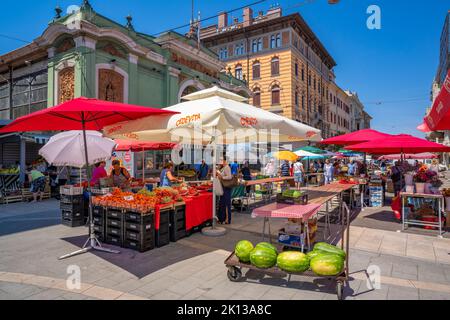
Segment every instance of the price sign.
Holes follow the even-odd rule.
[[[132,196],[125,196],[124,199],[126,201],[133,201],[134,199],[134,197]]]

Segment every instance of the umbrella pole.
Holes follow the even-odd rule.
[[[144,146],[142,149],[142,166],[143,174],[142,172],[143,178],[142,177],[143,181],[143,183],[145,188],[145,155]]]
[[[92,212],[92,206],[91,183],[91,174],[89,166],[87,141],[86,134],[86,127],[85,123],[84,112],[82,112],[82,127],[84,147],[84,151],[86,168],[86,172],[88,181],[88,185],[87,189],[89,194],[89,230],[89,237],[85,243],[82,249],[62,256],[58,259],[60,260],[88,252],[91,249],[111,253],[120,253],[120,251],[108,249],[102,247],[100,242],[96,237],[94,232],[94,228]]]
[[[211,144],[213,149],[213,153],[212,162],[213,170],[212,174],[213,178],[213,194],[212,223],[212,227],[207,227],[202,229],[202,234],[209,236],[217,237],[218,236],[222,236],[226,233],[226,229],[221,227],[216,227],[216,192],[215,188],[214,183],[217,177],[216,169],[217,157],[217,150],[216,133],[214,128],[213,136]],[[228,213],[231,215],[231,212]]]

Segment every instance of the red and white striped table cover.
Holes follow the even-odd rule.
[[[294,205],[285,204],[277,203],[271,203],[271,204],[261,207],[255,209],[252,213],[253,218],[259,217],[274,218],[308,219],[314,215],[318,212],[321,206],[320,204]]]

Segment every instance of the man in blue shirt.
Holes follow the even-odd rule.
[[[237,175],[239,170],[239,166],[235,160],[230,166],[231,170],[231,174],[233,175]]]
[[[202,160],[202,162],[199,168],[198,169],[198,176],[199,180],[206,180],[208,176],[209,170],[209,168],[205,161],[206,160]]]
[[[348,174],[353,176],[354,174],[355,176],[356,166],[354,159],[350,164],[349,162],[348,169]]]
[[[285,160],[281,166],[281,176],[284,177],[289,177],[290,175],[290,166],[289,161]]]

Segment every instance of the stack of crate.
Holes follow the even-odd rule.
[[[99,241],[105,242],[106,238],[106,225],[105,221],[106,211],[103,207],[95,206],[94,205],[92,209],[93,219],[93,223],[94,233]]]
[[[172,211],[171,210],[169,219],[170,225],[170,241],[172,242],[176,242],[180,239],[186,237],[186,230],[185,209],[185,205],[183,204],[181,205],[176,205]]]
[[[85,225],[86,221],[85,201],[82,194],[78,195],[71,195],[61,194],[60,206],[62,217],[62,224],[71,227],[76,227]]]
[[[155,247],[155,232],[154,219],[155,215],[151,212],[144,215],[140,213],[130,211],[124,213],[124,236],[123,247],[143,252],[151,250]]]
[[[169,244],[170,240],[170,215],[173,210],[170,206],[166,208],[161,208],[160,210],[160,214],[159,229],[155,231],[155,239],[156,247],[161,247]]]
[[[118,246],[122,246],[123,242],[124,221],[124,217],[123,210],[119,209],[108,208],[106,214],[106,237],[105,241],[106,243]]]

